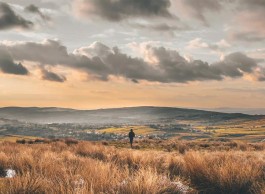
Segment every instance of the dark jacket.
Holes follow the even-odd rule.
[[[135,137],[135,133],[131,131],[130,133],[129,131],[129,138],[132,139]]]

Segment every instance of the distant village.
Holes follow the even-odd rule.
[[[118,141],[128,139],[128,133],[132,124],[128,123],[121,123],[117,124],[109,123],[100,124],[86,123],[49,123],[45,124],[25,122],[15,120],[3,119],[0,118],[0,136],[26,136],[51,139],[72,138],[79,140],[98,141]],[[163,120],[160,122],[150,122],[148,123],[138,122],[133,125],[135,129],[146,128],[150,130],[146,133],[136,132],[136,139],[153,139],[164,140],[169,139],[172,137],[178,137],[183,140],[189,140],[213,138],[222,138],[222,139],[243,137],[247,134],[252,138],[251,134],[261,134],[261,136],[255,136],[254,141],[263,141],[264,137],[261,129],[265,128],[264,124],[254,125],[236,124],[226,123],[222,125],[223,134],[220,134],[220,127],[217,122],[211,123],[204,121],[197,123],[185,121],[185,122]],[[236,129],[239,133],[230,133],[229,131]],[[238,130],[248,131],[248,133],[240,133]]]
[[[111,124],[98,125],[92,124],[75,124],[71,123],[59,124],[56,123],[44,124],[26,123],[17,121],[5,120],[2,119],[0,123],[0,135],[10,135],[8,134],[17,135],[30,136],[46,138],[73,138],[81,140],[99,141],[100,140],[119,140],[128,139],[127,134],[110,133],[102,132],[101,129],[112,128],[117,128],[122,127],[127,125],[126,123],[117,125]],[[135,134],[138,139],[150,138],[148,139],[167,139],[171,137],[176,135],[176,132],[180,132],[201,133],[197,129],[192,129],[190,125],[180,124],[149,124],[148,127],[155,129],[155,132],[147,135]],[[159,133],[154,133],[158,131],[162,131]]]

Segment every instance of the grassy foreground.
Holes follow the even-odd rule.
[[[102,145],[102,143],[84,142],[64,142],[60,141],[47,144],[19,144],[8,142],[0,143],[0,177],[5,169],[12,169],[16,171],[17,175],[13,178],[0,178],[0,194],[46,194],[72,193],[81,194],[116,193],[127,194],[186,193],[216,193],[237,194],[252,193],[261,194],[265,193],[265,153],[264,149],[255,150],[245,149],[245,151],[238,149],[225,151],[197,150],[190,149],[182,153],[176,150],[171,152],[152,150],[137,150],[125,148],[117,148],[110,146]]]

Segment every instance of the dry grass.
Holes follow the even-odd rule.
[[[180,140],[176,139],[178,138],[171,138],[173,139],[166,140],[162,140],[148,139],[138,140],[134,141],[134,145],[136,149],[141,148],[141,149],[150,150],[160,150],[170,152],[174,152],[176,151],[182,154],[183,154],[188,151],[215,151],[260,151],[265,150],[265,142],[263,143],[251,143],[247,141],[233,140],[218,138],[220,139],[215,139],[193,140],[188,141]],[[112,145],[118,148],[128,148],[130,147],[128,143],[128,141],[124,140],[120,141],[113,141],[108,143],[108,145]]]
[[[195,153],[190,153],[184,156],[186,167],[185,171],[189,176],[193,185],[196,185],[197,188],[208,193],[236,193],[252,193],[259,192],[264,181],[264,158],[259,160],[259,156],[254,156],[253,153],[235,153],[231,152],[227,153],[217,153],[219,154],[205,153],[204,154],[193,152]]]
[[[69,141],[63,141],[53,142],[49,144],[30,144],[0,143],[0,170],[9,168],[14,169],[17,173],[16,178],[0,178],[0,194],[18,194],[47,193],[51,194],[66,193],[86,194],[109,193],[143,194],[170,193],[246,193],[264,194],[265,186],[265,151],[246,151],[234,150],[225,152],[221,151],[187,151],[181,154],[178,152],[168,152],[152,150],[147,151],[135,150],[105,146],[101,144],[88,142],[77,142]]]

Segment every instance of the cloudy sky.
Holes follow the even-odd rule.
[[[265,108],[265,0],[259,0],[83,0],[0,0],[0,106],[53,106],[86,109],[133,106],[164,106],[206,108],[228,107],[235,108]]]

